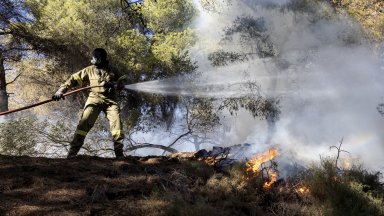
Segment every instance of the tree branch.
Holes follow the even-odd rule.
[[[56,87],[58,85],[52,84],[48,81],[46,80],[41,80],[37,78],[32,76],[32,77],[29,78],[34,81],[36,82],[34,83],[41,85],[52,86]]]
[[[341,152],[345,152],[348,153],[350,152],[341,149],[341,147],[343,143],[343,137],[340,142],[339,147],[335,146],[331,146],[329,147],[331,151],[332,148],[336,148],[338,152],[337,151],[337,155],[335,163],[336,169],[338,166],[338,162],[340,155]]]
[[[36,49],[30,48],[26,48],[16,47],[12,47],[6,50],[9,51],[14,50],[19,51],[33,51]]]
[[[20,73],[11,81],[7,83],[6,82],[6,86],[7,86],[13,83],[21,76],[22,72]]]
[[[7,35],[12,34],[12,31],[0,31],[0,36],[3,35]]]
[[[13,56],[11,57],[3,57],[4,61],[9,62],[16,62],[20,61],[20,58],[18,57]]]
[[[173,148],[161,145],[147,143],[143,143],[138,145],[128,147],[128,148],[125,149],[128,151],[132,151],[143,148],[158,148],[171,153],[178,153],[176,152],[178,151]]]

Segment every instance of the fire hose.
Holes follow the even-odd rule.
[[[46,100],[30,105],[20,108],[3,112],[0,112],[0,116],[5,115],[16,112],[32,108],[38,106],[54,101],[53,99],[49,99],[47,100]],[[97,85],[99,86],[89,86],[81,88],[68,92],[63,95],[65,97],[82,91],[97,87],[104,87],[101,85]]]

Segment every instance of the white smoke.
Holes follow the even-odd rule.
[[[220,13],[211,14],[201,11],[194,25],[200,39],[197,45],[192,51],[199,64],[201,71],[213,71],[207,60],[207,54],[220,48],[237,51],[241,51],[241,46],[237,43],[222,45],[220,41],[224,28],[230,26],[237,16],[264,17],[268,26],[268,32],[271,39],[278,49],[278,59],[253,59],[231,67],[231,71],[242,72],[246,67],[246,72],[262,86],[263,92],[266,96],[276,96],[281,99],[281,119],[277,122],[276,131],[272,140],[272,145],[278,145],[283,154],[292,156],[299,160],[309,161],[318,159],[320,155],[336,155],[335,150],[330,151],[328,147],[336,145],[343,139],[343,149],[349,151],[352,158],[360,158],[368,168],[384,171],[384,119],[378,112],[376,108],[378,104],[383,102],[384,90],[384,71],[382,58],[374,45],[364,42],[359,26],[347,17],[330,18],[326,16],[319,21],[313,22],[318,13],[311,14],[280,9],[292,1],[244,1],[234,2],[225,10]],[[255,143],[256,152],[268,147],[265,142],[268,131],[265,121],[254,119],[242,110],[237,116],[230,118],[226,117],[224,123],[232,126],[227,132],[227,145],[242,143]],[[224,71],[218,76],[226,77],[225,72],[228,68],[222,67],[218,69]],[[267,3],[276,7],[262,7]],[[284,62],[284,67],[280,66],[279,62]],[[235,67],[242,68],[236,71]]]

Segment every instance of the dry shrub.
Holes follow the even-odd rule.
[[[241,164],[235,164],[224,173],[215,173],[207,180],[205,184],[196,189],[195,194],[196,200],[194,207],[197,212],[199,208],[204,207],[209,210],[212,210],[213,214],[211,215],[253,215],[263,213],[259,205],[261,198],[259,193],[260,191],[257,186],[261,184],[258,178],[252,179],[247,179],[245,175],[245,166]]]
[[[253,191],[252,188],[249,188],[249,181],[245,178],[244,173],[242,167],[238,166],[230,169],[229,175],[218,174],[214,174],[211,178],[209,178],[204,188],[205,191],[207,191],[207,196],[210,201],[221,200],[241,194],[245,194],[249,189]]]
[[[271,206],[270,211],[273,215],[296,216],[301,215],[322,216],[324,215],[323,209],[321,207],[313,205],[307,205],[309,204],[303,205],[303,204],[299,202],[285,201],[280,201],[276,203],[275,203]]]

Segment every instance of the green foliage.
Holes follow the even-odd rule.
[[[196,11],[191,1],[187,0],[165,0],[161,1],[153,0],[144,0],[144,6],[142,12],[147,22],[148,27],[152,29],[156,32],[165,32],[163,33],[179,31],[188,25],[196,13]]]
[[[44,47],[49,47],[40,51],[45,54],[43,68],[49,76],[56,87],[61,83],[72,73],[84,67],[89,64],[90,52],[97,47],[103,47],[107,50],[111,64],[129,77],[129,82],[138,82],[165,78],[193,72],[196,67],[190,60],[186,50],[194,44],[195,39],[192,31],[185,27],[190,23],[196,12],[191,1],[187,0],[177,1],[173,0],[161,1],[144,1],[144,5],[137,5],[132,9],[123,10],[119,1],[114,0],[80,1],[72,1],[25,0],[26,5],[35,21],[26,26],[29,33],[43,43]],[[127,128],[139,127],[144,119],[157,118],[162,118],[170,115],[178,100],[159,96],[131,93],[123,93],[123,116],[130,116],[126,120]],[[146,27],[150,28],[155,32],[152,39],[146,37],[143,32]],[[25,76],[33,76],[32,70],[26,72]],[[85,99],[77,96],[75,101],[80,101]],[[68,112],[62,108],[54,107],[63,112]],[[148,122],[160,122],[156,119]],[[75,113],[73,107],[69,112]],[[38,84],[34,81],[30,85]],[[140,112],[144,109],[148,112]],[[70,105],[66,104],[66,108]]]
[[[222,106],[219,107],[220,110],[228,109],[232,116],[234,114],[241,108],[243,108],[249,111],[254,117],[258,117],[262,119],[267,119],[275,121],[279,120],[281,111],[280,110],[279,100],[272,98],[267,98],[260,96],[247,96],[240,98],[235,98],[225,99]]]
[[[109,52],[113,56],[119,56],[119,58],[114,58],[118,63],[126,68],[126,70],[130,69],[129,76],[137,79],[144,71],[148,73],[151,71],[150,64],[143,64],[148,60],[150,45],[144,35],[139,32],[135,30],[126,30],[116,38],[113,49]]]
[[[194,133],[207,133],[212,131],[215,126],[219,125],[219,118],[217,110],[214,106],[211,100],[202,98],[185,98],[182,103],[186,104],[184,112],[186,113],[185,117],[187,122],[187,126],[190,131]]]
[[[209,12],[215,12],[215,13],[219,12],[223,5],[227,6],[227,5],[231,4],[232,1],[230,0],[219,0],[221,1],[215,0],[199,0],[200,4],[204,10],[205,10]]]
[[[15,120],[11,120],[0,124],[0,135],[1,133],[0,142],[0,154],[19,156],[23,155],[34,156],[37,152],[36,148],[38,143],[37,137],[39,136],[36,130],[37,123],[38,124],[36,119],[23,117],[25,118],[19,118]]]
[[[226,66],[234,63],[245,62],[254,57],[263,58],[273,58],[278,56],[277,47],[273,44],[268,31],[268,25],[266,21],[263,17],[257,18],[249,16],[242,16],[235,19],[232,24],[225,29],[222,41],[223,47],[228,46],[228,50],[221,49],[208,55],[208,58],[213,66],[216,67]],[[280,112],[279,101],[275,98],[266,98],[261,96],[259,87],[256,82],[250,81],[242,86],[247,91],[253,93],[248,95],[236,98],[225,99],[219,109],[220,110],[228,110],[232,116],[241,109],[244,109],[248,111],[255,117],[259,117],[275,123],[279,118]],[[230,51],[234,44],[240,43],[243,48],[239,51]]]
[[[216,67],[219,66],[225,66],[231,63],[240,62],[242,62],[248,60],[247,56],[246,55],[234,52],[228,52],[221,50],[208,54],[208,60],[210,61],[212,65]]]
[[[177,57],[187,48],[193,43],[191,31],[182,28],[189,23],[194,15],[195,11],[191,2],[187,0],[181,1],[145,1],[144,6],[137,9],[142,15],[148,26],[155,31],[155,36],[153,44],[148,42],[146,38],[142,33],[141,28],[137,28],[137,23],[132,23],[131,17],[122,11],[121,6],[116,0],[100,1],[46,1],[28,0],[27,4],[37,21],[30,28],[44,38],[53,39],[57,42],[71,49],[76,49],[71,58],[57,59],[60,64],[67,63],[73,65],[65,70],[66,73],[72,73],[74,69],[79,69],[88,63],[89,55],[90,51],[96,47],[105,47],[110,55],[110,60],[118,65],[119,69],[125,72],[128,72],[133,81],[138,81],[143,74],[152,74],[155,66],[165,62],[168,66],[172,64],[172,57]],[[167,29],[167,31],[158,32],[158,29]],[[57,55],[55,51],[49,54]]]
[[[365,169],[360,165],[360,166],[354,165],[351,169],[347,171],[347,176],[351,181],[355,181],[360,183],[364,185],[363,191],[366,192],[370,193],[374,196],[380,197],[380,196],[384,198],[384,183],[380,181],[383,176],[383,174],[379,172],[370,172]]]
[[[309,170],[309,174],[307,180],[312,196],[319,201],[321,205],[325,205],[325,215],[382,215],[384,212],[384,192],[383,194],[384,185],[380,181],[378,173],[372,174],[365,170],[356,167],[342,172],[335,166],[334,159],[328,158],[324,158],[321,162],[320,166],[314,166]]]
[[[191,29],[187,29],[181,32],[172,32],[168,34],[157,34],[154,39],[153,52],[155,58],[160,60],[168,67],[172,67],[172,63],[173,63],[172,59],[179,56],[183,51],[192,46],[195,42],[193,31]],[[171,70],[175,73],[176,71]]]
[[[275,45],[273,44],[267,31],[267,24],[264,18],[257,18],[246,16],[242,17],[238,17],[234,20],[232,25],[225,29],[224,41],[231,42],[233,41],[235,36],[239,36],[239,40],[245,50],[245,55],[256,55],[261,58],[272,57],[276,56],[279,53],[277,53]],[[257,51],[252,51],[253,48]]]
[[[22,155],[35,156],[58,157],[64,156],[69,148],[69,144],[72,139],[75,128],[73,128],[74,121],[72,122],[68,119],[59,120],[54,122],[40,121],[33,117],[20,117],[6,121],[8,122],[0,124],[0,132],[5,135],[0,136],[0,154],[19,156]],[[97,121],[95,127],[90,132],[83,147],[82,151],[95,156],[103,155],[107,155],[113,151],[112,144],[109,131],[107,129],[106,120],[102,121]],[[102,138],[106,136],[110,138]]]

